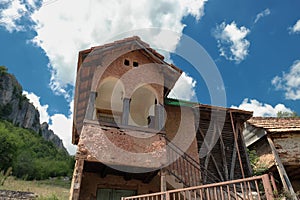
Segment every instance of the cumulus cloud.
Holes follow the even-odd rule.
[[[168,97],[171,98],[183,100],[195,100],[196,95],[195,90],[196,82],[193,78],[189,76],[188,76],[184,71],[175,84],[174,87],[169,94]]]
[[[289,72],[284,72],[283,71],[282,76],[276,76],[272,79],[272,83],[275,87],[276,90],[281,90],[285,92],[285,98],[287,99],[296,100],[300,99],[300,60],[296,60],[290,68]]]
[[[291,34],[292,33],[300,33],[300,19],[294,24],[295,25],[289,28]]]
[[[253,111],[253,116],[272,117],[276,117],[278,112],[285,112],[292,113],[293,111],[289,108],[287,108],[284,104],[280,104],[280,103],[274,106],[264,103],[262,103],[255,99],[251,99],[245,98],[242,103],[238,106],[231,106],[231,108],[236,108],[249,111]]]
[[[0,25],[5,27],[7,31],[12,32],[15,30],[15,31],[19,31],[23,30],[23,26],[19,25],[18,23],[23,15],[23,13],[27,11],[27,10],[24,4],[21,3],[21,1],[17,1],[15,0],[10,3],[7,1],[1,2],[0,6],[5,6],[6,8],[0,10],[0,17],[1,17],[0,21]]]
[[[50,116],[49,115],[47,111],[48,107],[47,103],[46,105],[41,105],[40,101],[40,97],[39,97],[35,94],[31,92],[23,91],[23,95],[27,95],[25,96],[29,99],[29,103],[30,102],[36,107],[39,112],[40,116],[40,123],[46,122],[49,123]]]
[[[72,101],[71,100],[69,109],[70,107],[71,114],[68,116],[66,116],[62,114],[54,114],[54,115],[50,117],[51,121],[51,123],[49,126],[50,129],[57,135],[62,139],[64,145],[68,151],[71,155],[75,155],[76,151],[76,146],[72,144],[72,125],[73,117],[72,119],[73,111],[73,106],[74,102]]]
[[[38,110],[40,114],[40,123],[47,122],[47,123],[51,122],[49,125],[49,129],[53,130],[54,133],[59,136],[60,139],[62,139],[64,145],[68,151],[71,155],[74,155],[76,151],[76,146],[72,145],[71,141],[72,137],[72,124],[73,118],[72,120],[73,110],[73,101],[71,101],[69,107],[70,115],[66,116],[62,114],[55,114],[51,116],[49,116],[48,111],[48,105],[41,105],[40,101],[40,97],[39,97],[35,94],[31,92],[23,91],[23,93],[29,100]]]
[[[34,29],[37,33],[36,37],[32,39],[32,42],[44,50],[50,61],[49,66],[51,73],[50,88],[57,94],[62,94],[68,99],[72,93],[67,89],[68,85],[74,85],[74,80],[78,51],[84,49],[101,44],[105,43],[111,40],[120,39],[115,35],[124,36],[120,33],[138,29],[145,29],[153,27],[171,30],[181,34],[185,25],[181,23],[184,16],[193,15],[198,21],[204,13],[204,5],[207,0],[163,0],[158,2],[145,0],[130,0],[126,1],[118,0],[109,1],[101,0],[80,1],[66,0],[61,1],[51,0],[45,2],[40,6],[32,7],[29,18],[36,25],[29,27]],[[4,22],[10,31],[14,30],[17,31],[25,27],[16,26],[19,19],[24,16],[24,12],[28,13],[27,5],[34,4],[34,0],[20,1],[22,0],[14,0],[12,1],[7,1],[7,9],[2,10],[2,15],[6,16]],[[159,49],[175,49],[179,41],[178,37],[173,38],[167,37],[167,40],[160,40],[166,36],[161,32],[156,30],[142,36],[142,39],[151,45],[155,45]]]
[[[250,32],[250,30],[243,26],[239,27],[238,27],[234,21],[230,24],[227,24],[224,22],[219,25],[218,24],[216,30],[215,28],[214,36],[217,40],[218,46],[220,53],[220,55],[224,57],[228,60],[234,61],[237,63],[239,63],[245,59],[248,54],[249,50],[250,43],[246,38],[246,37]]]
[[[268,8],[263,11],[257,14],[255,20],[254,21],[254,25],[256,23],[262,18],[271,14],[270,9]]]

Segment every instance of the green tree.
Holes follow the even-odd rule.
[[[6,171],[8,168],[12,166],[13,159],[15,154],[15,146],[13,142],[8,136],[7,134],[3,134],[3,131],[0,135],[0,171],[2,170]]]
[[[291,118],[299,117],[296,112],[290,112],[284,111],[280,111],[278,113],[277,111],[277,116],[278,118],[282,118],[293,117]]]
[[[45,140],[40,134],[30,130],[17,127],[10,123],[6,121],[0,121],[0,164],[3,169],[13,166],[13,175],[27,180],[37,179],[38,180],[42,179],[46,179],[50,177],[63,176],[71,176],[72,174],[74,163],[74,158],[64,151],[59,149],[51,142]]]
[[[0,66],[0,75],[5,74],[7,74],[8,69],[4,66]]]

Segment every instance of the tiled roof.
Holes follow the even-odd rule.
[[[267,130],[269,132],[283,132],[296,131],[300,131],[300,118],[286,118],[268,117],[251,117],[247,122],[252,125],[256,127],[263,128]]]

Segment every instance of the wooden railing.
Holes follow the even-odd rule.
[[[226,200],[234,199],[253,200],[262,200],[264,199],[269,200],[273,200],[274,198],[273,192],[276,188],[275,184],[269,176],[270,175],[265,174],[265,175],[223,182],[186,188],[167,191],[149,194],[127,197],[122,197],[122,200],[219,200],[217,199]]]
[[[221,180],[208,170],[199,164],[199,160],[198,162],[188,154],[179,148],[179,147],[166,137],[165,137],[167,144],[166,149],[167,147],[167,155],[168,161],[170,164],[166,169],[168,172],[177,178],[179,182],[180,182],[186,187],[198,186],[201,183],[203,183],[201,179],[201,173],[205,173],[206,175],[206,179],[208,180],[212,183],[221,182]]]

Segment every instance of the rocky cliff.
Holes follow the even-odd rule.
[[[40,124],[39,119],[40,121],[40,116],[38,111],[31,102],[30,103],[26,96],[22,95],[22,87],[16,79],[14,75],[8,73],[6,68],[0,65],[0,119],[8,120],[17,126],[30,129],[41,134],[46,140],[52,142],[59,148],[66,151],[65,147],[64,147],[61,139],[50,130],[47,123]]]

